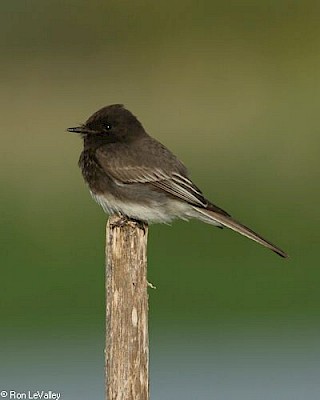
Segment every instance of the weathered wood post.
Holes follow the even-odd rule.
[[[129,220],[125,221],[116,216],[111,216],[108,221],[106,229],[106,341],[105,360],[106,386],[105,391],[107,400],[149,400],[149,395],[149,349],[148,326],[147,259],[147,240],[148,226],[138,222]]]

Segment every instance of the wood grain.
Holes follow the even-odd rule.
[[[130,220],[126,221],[116,216],[111,216],[108,221],[106,230],[107,235],[106,248],[106,343],[105,360],[106,382],[106,400],[149,400],[149,349],[148,326],[147,259],[147,240],[148,226],[138,222]]]

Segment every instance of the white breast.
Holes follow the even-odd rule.
[[[170,199],[166,204],[160,205],[156,202],[146,205],[125,201],[125,202],[118,199],[109,193],[107,194],[97,194],[90,191],[93,198],[103,209],[107,214],[121,214],[131,218],[152,223],[169,223],[176,218],[188,219],[193,216],[190,215],[191,207],[186,203],[179,201]]]

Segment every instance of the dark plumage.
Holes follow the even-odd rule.
[[[84,143],[84,149],[78,162],[84,178],[94,199],[110,214],[115,213],[141,221],[167,223],[176,218],[188,219],[193,218],[221,227],[227,227],[265,246],[283,257],[287,257],[287,254],[248,228],[234,220],[227,212],[208,201],[190,179],[186,167],[164,146],[146,133],[142,125],[135,116],[121,105],[117,104],[103,108],[92,115],[82,126],[68,129],[68,131],[78,133],[82,136]]]

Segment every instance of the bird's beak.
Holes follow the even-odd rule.
[[[84,134],[88,133],[88,130],[83,127],[79,126],[81,127],[77,127],[67,128],[67,130],[68,132],[80,134]]]

